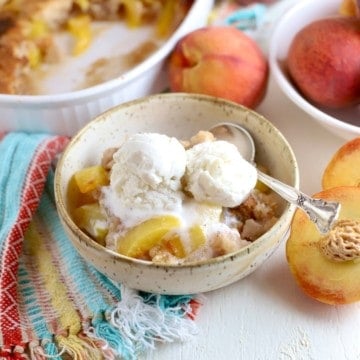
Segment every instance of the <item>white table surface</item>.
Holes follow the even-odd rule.
[[[284,242],[271,257],[257,270],[249,276],[227,287],[205,294],[205,301],[196,320],[200,332],[191,342],[160,345],[154,353],[148,356],[149,359],[164,360],[243,360],[353,360],[360,359],[360,303],[340,306],[329,306],[309,298],[298,288],[289,271],[285,256]],[[322,173],[331,156],[346,140],[337,137],[319,125],[289,101],[280,91],[271,77],[267,95],[257,111],[265,116],[279,128],[287,138],[296,154],[300,169],[301,183],[301,190],[310,195],[321,190],[321,179]]]

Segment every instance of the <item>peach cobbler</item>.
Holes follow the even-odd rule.
[[[218,140],[209,132],[201,131],[188,141],[180,141],[173,137],[156,133],[138,133],[130,136],[116,147],[108,149],[104,152],[101,163],[77,171],[73,176],[68,188],[68,197],[74,222],[93,239],[104,246],[126,256],[163,264],[179,264],[199,261],[234,252],[254,241],[269,229],[277,220],[277,200],[271,190],[257,185],[257,172],[254,166],[243,159],[235,146],[225,141]]]
[[[94,36],[92,24],[96,22],[111,22],[124,21],[131,28],[136,28],[146,24],[154,24],[155,31],[154,37],[164,38],[170,35],[182,20],[191,6],[193,1],[167,0],[4,0],[0,0],[0,93],[7,94],[32,94],[32,89],[29,83],[29,77],[33,70],[44,64],[51,64],[61,61],[54,39],[58,34],[63,32],[70,33],[72,38],[71,55],[76,56],[86,51]],[[155,47],[150,50],[154,51]]]

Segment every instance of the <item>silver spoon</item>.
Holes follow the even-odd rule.
[[[315,224],[320,232],[324,234],[328,233],[334,223],[338,217],[340,209],[340,204],[336,202],[326,201],[309,197],[298,190],[273,178],[257,169],[258,177],[259,180],[281,196],[281,197],[304,211]],[[235,145],[243,157],[249,162],[254,163],[255,155],[255,145],[251,134],[243,127],[234,123],[224,122],[212,127],[209,131],[218,139],[225,140]]]

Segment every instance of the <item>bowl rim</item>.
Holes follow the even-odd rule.
[[[326,9],[329,5],[329,1],[331,4],[340,4],[340,0],[321,0],[317,1],[311,0],[303,0],[291,7],[279,20],[275,27],[270,39],[269,50],[269,64],[275,79],[285,95],[307,113],[326,126],[330,125],[340,130],[345,131],[353,132],[355,136],[360,133],[360,126],[353,125],[336,118],[322,111],[313,105],[303,97],[300,94],[291,83],[288,77],[284,73],[279,64],[280,59],[278,57],[278,49],[281,44],[280,38],[282,37],[284,33],[283,26],[293,18],[301,10],[305,8],[312,8],[315,3],[318,7],[320,3]]]
[[[140,77],[148,70],[153,68],[163,60],[170,52],[194,16],[204,5],[204,0],[194,0],[194,1],[186,16],[173,33],[158,49],[144,60],[123,74],[115,78],[93,86],[78,90],[57,94],[25,95],[0,94],[0,104],[13,104],[40,105],[46,105],[51,107],[55,104],[73,102],[79,100],[84,101],[105,94],[113,92],[117,88],[122,87]],[[208,4],[212,4],[214,0],[206,0]]]
[[[54,185],[54,189],[56,205],[61,220],[79,240],[76,242],[80,243],[84,242],[88,246],[98,251],[103,252],[115,259],[129,263],[148,267],[169,269],[172,268],[196,268],[200,266],[210,266],[220,262],[231,261],[235,258],[246,256],[251,253],[253,249],[260,247],[267,239],[270,233],[274,233],[279,229],[294,215],[296,208],[295,204],[286,203],[282,213],[276,222],[268,231],[251,243],[235,252],[200,261],[192,262],[181,264],[164,264],[154,263],[150,261],[133,258],[120,254],[101,245],[94,240],[80,229],[75,223],[66,209],[65,202],[62,196],[61,185],[62,184],[60,170],[63,166],[66,160],[68,153],[70,153],[72,145],[79,141],[81,138],[94,123],[101,123],[104,118],[110,117],[120,109],[130,108],[139,104],[145,101],[167,99],[182,99],[185,97],[200,102],[202,101],[221,104],[229,107],[240,108],[267,123],[270,128],[280,137],[290,154],[293,166],[292,173],[294,177],[294,182],[293,186],[298,189],[300,180],[298,164],[293,150],[290,144],[282,133],[268,120],[264,116],[249,108],[228,100],[207,95],[199,94],[183,93],[179,92],[177,93],[166,93],[150,95],[120,104],[102,113],[89,122],[70,140],[58,162],[55,170]]]

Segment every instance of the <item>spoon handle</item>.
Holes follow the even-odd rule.
[[[331,228],[334,222],[337,218],[340,210],[340,204],[336,202],[328,202],[321,199],[317,199],[311,198],[296,189],[285,184],[265,174],[258,170],[258,179],[286,200],[303,210],[315,224],[321,233],[326,234]]]

